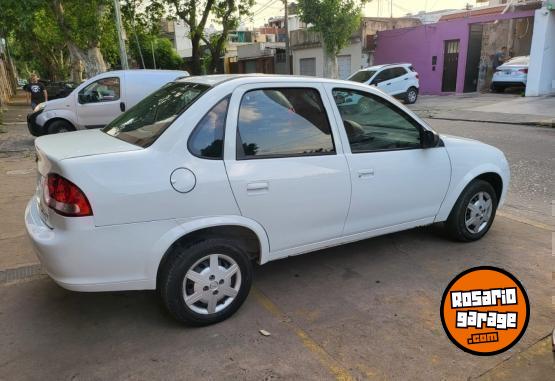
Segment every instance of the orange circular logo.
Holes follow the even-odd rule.
[[[469,353],[477,355],[493,355],[501,353],[507,350],[517,343],[524,333],[528,324],[530,312],[528,297],[522,285],[513,275],[502,269],[487,266],[483,266],[467,270],[455,277],[450,283],[444,292],[442,300],[440,313],[443,327],[450,340],[461,349]]]

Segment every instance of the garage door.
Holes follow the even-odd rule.
[[[339,55],[338,57],[337,55],[338,71],[338,75],[339,79],[347,79],[351,73],[351,55]]]
[[[316,76],[316,62],[315,58],[304,58],[299,60],[300,66],[300,75],[312,76]]]

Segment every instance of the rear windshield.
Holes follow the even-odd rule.
[[[511,65],[528,65],[529,63],[529,57],[527,56],[518,56],[520,57],[515,57],[507,61],[506,64]]]
[[[362,70],[364,71],[359,71],[353,75],[349,78],[347,79],[349,80],[357,82],[363,83],[369,80],[376,72],[377,71],[367,70]]]
[[[105,133],[127,142],[133,144],[143,147],[148,147],[170,126],[172,122],[210,87],[206,85],[191,83],[170,82],[144,99],[114,120],[103,129]]]

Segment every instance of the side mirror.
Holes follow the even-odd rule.
[[[375,79],[371,81],[370,85],[372,85],[377,86],[379,83],[379,81]]]
[[[439,136],[432,131],[428,130],[423,130],[421,136],[421,147],[424,148],[431,148],[436,147],[439,142]]]

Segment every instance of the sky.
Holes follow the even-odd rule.
[[[476,0],[393,0],[393,16],[398,17],[405,16],[408,12],[416,13],[419,11],[431,11],[445,9],[462,9],[468,3],[476,6]],[[262,26],[270,17],[282,15],[284,12],[283,2],[280,0],[256,0],[256,4],[253,8],[254,18],[254,25],[250,22],[246,23],[246,26]],[[390,17],[390,0],[373,0],[365,6],[364,16],[374,17],[378,16],[385,17]],[[378,14],[379,9],[381,12]]]

